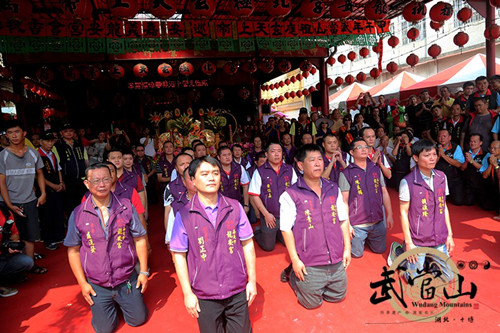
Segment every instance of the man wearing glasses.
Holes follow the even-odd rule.
[[[130,200],[124,198],[120,199],[111,192],[112,182],[112,176],[110,170],[106,164],[97,164],[87,168],[85,174],[86,178],[84,182],[91,194],[82,204],[75,208],[68,221],[68,231],[64,243],[68,248],[68,257],[71,268],[81,288],[84,298],[91,305],[92,319],[92,325],[96,332],[114,332],[118,325],[117,305],[119,306],[126,322],[131,326],[139,326],[147,320],[148,310],[143,299],[143,294],[147,288],[148,280],[146,233]],[[137,259],[140,265],[140,274],[134,269]]]
[[[352,256],[358,258],[363,256],[365,241],[374,253],[383,253],[386,249],[386,227],[384,224],[384,217],[382,205],[384,206],[387,217],[387,228],[392,228],[393,224],[393,216],[390,199],[382,172],[379,166],[371,161],[368,157],[369,147],[365,141],[361,138],[355,138],[351,144],[351,148],[350,153],[353,157],[354,161],[347,166],[340,175],[339,180],[339,185],[345,202],[348,206],[351,238],[351,252]]]

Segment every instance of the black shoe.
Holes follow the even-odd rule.
[[[291,264],[283,270],[280,275],[280,278],[281,282],[285,283],[289,282],[290,278],[290,274],[292,269],[292,264]]]
[[[49,244],[46,247],[46,249],[53,251],[59,249],[59,245],[56,245],[58,244],[54,242]]]

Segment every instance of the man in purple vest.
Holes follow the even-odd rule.
[[[252,332],[248,307],[253,301],[256,295],[255,253],[252,238],[252,229],[241,204],[220,194],[220,163],[209,155],[195,160],[189,165],[189,174],[197,191],[189,203],[180,209],[176,214],[170,246],[176,270],[183,293],[186,309],[191,316],[198,319],[200,332],[232,332],[243,333]]]
[[[351,245],[351,250],[352,256],[358,258],[363,256],[365,241],[374,253],[383,253],[386,249],[386,228],[384,217],[383,206],[385,209],[387,228],[392,228],[393,224],[393,216],[390,199],[380,167],[368,158],[368,151],[370,148],[362,138],[355,138],[351,144],[351,149],[350,153],[353,157],[353,162],[346,167],[342,172],[339,178],[339,184],[344,200],[348,206],[349,212],[350,232],[352,236]]]
[[[160,157],[156,165],[157,178],[160,184],[160,193],[164,193],[163,192],[166,186],[171,180],[172,173],[175,167],[174,158],[174,153],[175,149],[173,143],[170,141],[165,141],[163,145],[163,149],[160,155]]]
[[[290,284],[297,296],[299,303],[309,310],[320,306],[324,300],[328,302],[338,302],[344,299],[346,293],[347,279],[345,271],[351,260],[351,250],[347,207],[344,202],[340,190],[335,182],[331,182],[321,177],[324,169],[324,161],[319,147],[312,144],[301,146],[296,155],[299,166],[304,172],[303,176],[280,196],[280,211],[281,223],[280,227],[290,257],[292,262],[293,272],[290,277]]]
[[[220,190],[222,194],[230,198],[234,199],[243,204],[245,213],[249,213],[249,203],[248,186],[250,182],[247,172],[244,167],[233,160],[233,156],[230,147],[224,146],[218,149],[217,155],[222,167],[221,172],[221,186]]]
[[[404,244],[406,251],[419,247],[432,247],[439,250],[447,255],[453,250],[454,246],[453,236],[448,209],[446,203],[446,196],[448,192],[447,180],[445,174],[441,171],[434,169],[438,160],[437,150],[435,145],[430,140],[422,139],[412,145],[412,155],[417,165],[412,172],[401,181],[399,191],[400,206],[402,229],[404,237]],[[425,255],[418,255],[415,259],[412,255],[408,260],[409,273],[413,276],[417,275],[417,269],[422,270],[425,262]],[[443,273],[449,272],[444,262],[434,258],[444,269]]]
[[[68,257],[71,268],[81,288],[84,298],[91,305],[92,319],[92,325],[96,332],[114,332],[118,325],[118,319],[116,305],[120,307],[126,322],[132,326],[142,325],[148,317],[148,310],[143,299],[143,294],[147,287],[149,274],[147,260],[146,232],[140,222],[136,211],[128,199],[120,199],[111,193],[112,177],[110,170],[106,164],[96,164],[86,169],[86,176],[85,185],[92,194],[72,212],[68,222],[68,231],[64,243],[68,248]],[[136,273],[135,266],[138,258],[140,266],[140,273]]]
[[[292,166],[283,162],[283,152],[280,143],[270,143],[266,150],[267,158],[267,162],[257,169],[252,178],[249,188],[249,193],[254,206],[259,210],[261,219],[261,227],[255,230],[255,240],[264,251],[273,251],[277,237],[280,242],[284,243],[280,231],[280,217],[279,198],[283,192],[297,181],[297,176]]]
[[[338,180],[340,175],[340,172],[347,167],[347,153],[341,151],[338,139],[335,135],[331,133],[327,133],[323,138],[322,147],[323,145],[324,151],[323,160],[325,169],[322,175],[325,178],[338,184]]]

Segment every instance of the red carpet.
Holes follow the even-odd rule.
[[[451,254],[454,261],[462,260],[468,262],[475,260],[480,263],[488,259],[492,266],[486,271],[480,264],[474,271],[467,266],[459,272],[465,277],[462,292],[470,291],[470,282],[477,284],[477,296],[471,300],[466,296],[460,297],[459,302],[473,303],[473,308],[454,308],[446,315],[448,322],[432,323],[412,322],[394,313],[388,301],[376,305],[370,304],[370,296],[376,291],[370,288],[370,283],[381,280],[382,267],[386,262],[386,255],[376,255],[367,250],[363,258],[353,260],[347,272],[348,278],[347,298],[339,304],[326,303],[317,310],[306,310],[299,305],[290,287],[279,281],[280,272],[288,264],[286,250],[281,244],[270,254],[257,249],[257,269],[258,297],[250,309],[254,332],[277,332],[284,329],[290,332],[347,332],[351,330],[378,332],[401,330],[424,330],[428,332],[442,332],[446,330],[460,332],[475,330],[482,332],[498,331],[500,327],[500,223],[492,219],[493,213],[483,211],[476,207],[450,207],[456,250]],[[92,332],[90,311],[68,266],[65,247],[53,252],[44,249],[42,244],[38,243],[37,249],[48,256],[37,263],[49,269],[46,275],[29,275],[30,281],[16,286],[20,293],[14,297],[0,299],[1,332]],[[185,310],[182,293],[177,281],[170,255],[163,244],[162,206],[153,206],[151,210],[151,239],[154,252],[149,262],[153,272],[145,298],[150,311],[149,321],[141,327],[133,328],[121,321],[118,332],[197,332],[197,322],[188,316]],[[387,243],[403,240],[399,219],[397,194],[391,191],[396,228],[389,232]]]

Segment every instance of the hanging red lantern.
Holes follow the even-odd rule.
[[[372,47],[373,52],[377,53],[378,55],[381,51],[381,46],[377,44],[377,45]]]
[[[184,62],[179,65],[179,70],[178,68],[179,74],[180,74],[184,76],[188,76],[194,73],[194,66],[189,62]]]
[[[344,83],[344,79],[343,78],[339,76],[339,78],[338,76],[335,80],[335,84],[338,86],[340,86]]]
[[[345,82],[347,85],[351,85],[354,81],[355,80],[353,76],[354,75],[350,75],[350,74],[345,77]]]
[[[280,1],[269,1],[268,4],[267,10],[272,19],[278,17],[283,17],[287,15],[291,12],[292,6],[291,0],[282,0]]]
[[[354,61],[356,59],[357,55],[354,51],[350,51],[347,56],[347,57],[350,61]]]
[[[463,7],[465,8],[460,9],[457,14],[457,19],[464,23],[465,23],[471,19],[473,14],[472,9],[468,7]]]
[[[232,61],[229,61],[225,63],[223,67],[224,72],[229,75],[233,75],[237,73],[238,69],[238,64]]]
[[[312,87],[309,87],[308,91],[311,93],[317,90],[316,89],[314,86],[310,86]]]
[[[308,78],[310,74],[310,72],[305,72],[302,74],[304,78]]]
[[[303,88],[302,93],[304,96],[308,96],[310,92],[309,91],[308,89],[304,89]]]
[[[153,15],[158,18],[164,20],[171,18],[175,13],[176,11],[176,1],[174,0],[161,0],[163,1],[159,1],[145,2],[147,3],[146,8],[142,8],[147,11],[148,11]]]
[[[439,22],[431,21],[430,24],[430,26],[433,30],[438,31],[444,24],[444,22]]]
[[[364,12],[366,19],[376,21],[384,19],[387,16],[388,12],[388,7],[385,1],[386,0],[371,0],[364,5]]]
[[[287,84],[287,86],[291,84],[291,83],[290,79],[286,79],[284,82],[286,86]]]
[[[297,80],[298,79],[294,76],[293,75],[290,79],[290,80],[292,84],[296,82]]]
[[[351,0],[333,0],[330,4],[330,14],[332,18],[336,19],[340,19],[345,18],[351,15],[353,11],[353,4]]]
[[[290,93],[290,97],[293,98],[297,97],[296,96],[296,92],[292,91]]]
[[[285,85],[284,81],[281,81],[278,83],[280,87],[284,87]]]
[[[223,89],[219,88],[215,88],[212,94],[213,98],[219,101],[223,99],[224,97],[224,93]]]
[[[453,7],[451,4],[441,1],[431,7],[429,17],[430,15],[431,20],[437,22],[443,22],[451,18],[453,14]]]
[[[500,26],[496,25],[498,24],[493,23],[486,28],[484,32],[484,36],[485,38],[490,40],[494,40],[500,37]]]
[[[325,83],[328,87],[332,85],[334,83],[333,80],[334,79],[328,78],[325,80]]]
[[[414,24],[420,21],[425,18],[427,11],[426,5],[422,2],[418,1],[412,1],[404,7],[403,12],[403,16],[405,20]]]
[[[289,92],[285,92],[284,97],[287,99],[291,98],[290,97],[290,93]]]
[[[217,4],[215,0],[210,0],[196,1],[192,0],[194,1],[188,1],[188,9],[192,17],[197,18],[210,18],[215,13],[216,7]]]
[[[428,55],[435,59],[441,54],[441,47],[435,43],[428,48]]]
[[[250,96],[250,89],[249,91],[246,87],[242,87],[238,92],[239,97],[244,100],[248,99]]]
[[[407,32],[407,36],[409,40],[415,41],[419,36],[419,30],[417,28],[413,27]]]
[[[490,4],[495,7],[498,8],[500,8],[500,0],[490,0]]]
[[[263,72],[267,74],[271,73],[274,69],[274,65],[272,61],[261,61],[259,64],[259,69]]]
[[[296,79],[299,81],[301,81],[303,79],[303,75],[299,73],[299,74],[296,75]]]
[[[270,84],[269,86],[269,90],[274,90],[275,86],[274,84]]]
[[[309,18],[319,18],[324,15],[325,11],[325,5],[324,1],[318,0],[304,0],[301,5],[300,8],[300,12],[302,17]]]
[[[374,79],[378,78],[380,75],[380,70],[377,68],[372,68],[370,72],[370,76]]]
[[[337,59],[341,64],[345,63],[345,62],[347,59],[345,55],[343,54],[342,54],[338,56]]]
[[[82,72],[82,74],[86,79],[90,80],[94,80],[98,79],[101,73],[101,71],[97,66],[93,65],[87,65],[89,66],[85,66]]]
[[[285,96],[280,95],[278,98],[279,102],[283,102],[285,98],[283,97]]]
[[[406,58],[406,63],[412,67],[414,67],[419,61],[419,57],[413,53]]]
[[[455,35],[453,40],[456,45],[460,47],[463,47],[469,40],[469,36],[467,33],[460,31]]]
[[[201,68],[202,72],[206,75],[213,75],[216,71],[216,67],[214,63],[210,61],[206,61],[202,64]]]
[[[136,77],[143,78],[148,75],[148,67],[145,65],[141,63],[137,64],[133,67],[133,73]]]
[[[364,47],[360,49],[359,53],[361,57],[366,58],[369,54],[369,49],[365,47]]]
[[[251,74],[256,72],[257,70],[257,66],[255,62],[256,61],[251,60],[246,62],[241,66],[241,68],[242,70],[247,73]]]
[[[168,77],[172,75],[173,71],[173,69],[171,65],[167,63],[163,63],[159,65],[157,69],[158,74],[162,77]]]
[[[304,72],[310,71],[313,66],[311,62],[307,60],[303,60],[299,65],[300,70]]]
[[[290,62],[291,61],[285,60],[281,60],[278,64],[277,69],[282,73],[286,73],[290,71],[292,66]]]
[[[315,67],[312,67],[310,71],[311,74],[314,75],[316,74],[317,70]]]
[[[123,67],[119,65],[115,64],[114,64],[109,71],[109,74],[112,78],[117,79],[124,77],[125,73],[125,71]]]
[[[108,5],[112,16],[117,19],[130,19],[135,17],[138,12],[139,8],[139,0],[107,0]]]
[[[398,69],[398,65],[394,62],[392,61],[388,63],[386,67],[387,71],[392,74],[395,73]]]
[[[65,67],[63,71],[63,75],[64,79],[68,81],[73,81],[71,82],[78,80],[80,76],[80,71],[76,68],[72,66],[67,66],[69,67]]]
[[[42,67],[38,69],[37,68],[36,75],[37,78],[40,82],[47,83],[53,80],[54,76],[54,74],[53,70],[47,67]]]
[[[393,48],[395,48],[399,43],[399,38],[393,35],[394,36],[391,36],[388,40],[388,45],[392,47]]]
[[[336,61],[334,57],[330,56],[327,60],[326,62],[331,66],[335,64]]]
[[[229,7],[231,14],[239,18],[242,18],[250,16],[253,12],[255,8],[255,4],[254,4],[253,0],[244,0],[246,1],[238,0],[231,0]]]
[[[299,90],[296,92],[296,96],[300,98],[300,96],[301,98],[303,94],[301,90]]]
[[[367,77],[365,73],[361,72],[359,72],[356,76],[356,80],[361,83],[365,81]]]

